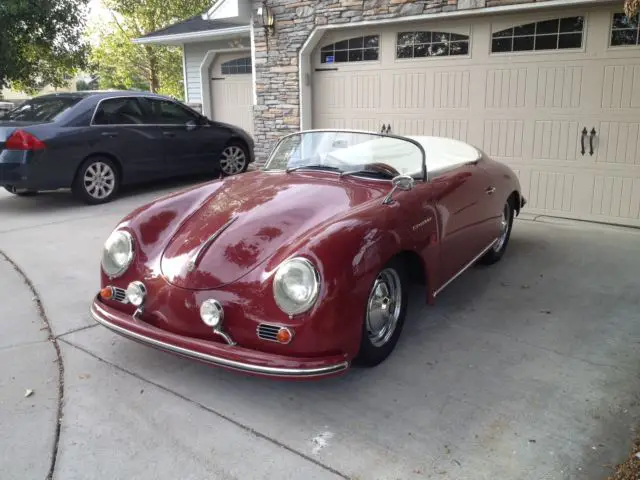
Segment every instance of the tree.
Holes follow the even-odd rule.
[[[49,0],[45,1],[9,0],[0,0],[0,89],[9,86],[16,89],[31,93],[47,85],[58,87],[65,85],[72,79],[77,70],[85,66],[87,46],[83,40],[87,0]]]
[[[186,0],[169,2],[165,0],[103,0],[104,6],[112,12],[112,21],[102,27],[98,33],[100,40],[98,45],[93,49],[90,60],[93,70],[98,73],[101,88],[134,89],[141,89],[173,96],[177,98],[183,98],[182,62],[181,51],[176,47],[134,44],[132,40],[203,12],[211,5],[211,0]]]
[[[632,18],[640,12],[640,0],[625,0],[624,5],[624,10],[625,14],[628,18]]]

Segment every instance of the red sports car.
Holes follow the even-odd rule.
[[[393,350],[404,326],[410,282],[421,282],[430,305],[441,291],[475,262],[492,263],[501,259],[507,247],[514,217],[525,204],[515,172],[467,143],[447,138],[419,136],[409,137],[345,130],[310,130],[282,137],[262,169],[218,180],[157,200],[136,210],[124,218],[105,242],[101,264],[101,289],[92,302],[91,312],[96,321],[121,335],[159,349],[237,371],[273,377],[315,378],[343,373],[354,362],[370,367],[381,363]]]

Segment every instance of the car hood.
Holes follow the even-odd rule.
[[[280,173],[253,172],[226,179],[216,192],[186,218],[168,241],[162,254],[161,263],[162,275],[173,285],[190,289],[214,289],[239,279],[260,265],[281,248],[297,241],[356,208],[385,194],[389,189],[388,184],[380,182],[366,182],[350,177],[341,178],[325,173]]]

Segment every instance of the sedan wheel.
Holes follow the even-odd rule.
[[[114,197],[118,190],[120,181],[118,171],[114,163],[109,158],[93,158],[86,161],[80,169],[77,175],[72,188],[74,193],[87,203],[92,204],[106,203]]]
[[[356,362],[365,366],[374,366],[385,360],[394,349],[402,330],[406,314],[408,297],[405,270],[404,265],[400,258],[395,258],[383,267],[374,281],[369,293],[366,305],[360,348]]]
[[[230,176],[231,175],[235,175],[246,171],[248,164],[248,155],[245,149],[241,146],[236,144],[225,146],[220,158],[220,168],[224,175]]]

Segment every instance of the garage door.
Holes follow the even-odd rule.
[[[379,131],[384,127],[398,134],[441,135],[466,140],[513,167],[521,180],[530,213],[640,226],[640,43],[638,21],[627,21],[622,13],[608,8],[583,8],[579,10],[552,10],[525,15],[506,15],[432,23],[415,23],[330,33],[324,37],[314,54],[313,110],[314,128],[349,128]]]
[[[251,134],[253,133],[253,122],[252,105],[253,101],[252,86],[252,65],[250,52],[229,54],[221,54],[217,56],[212,67],[212,118],[216,120],[239,126]]]

